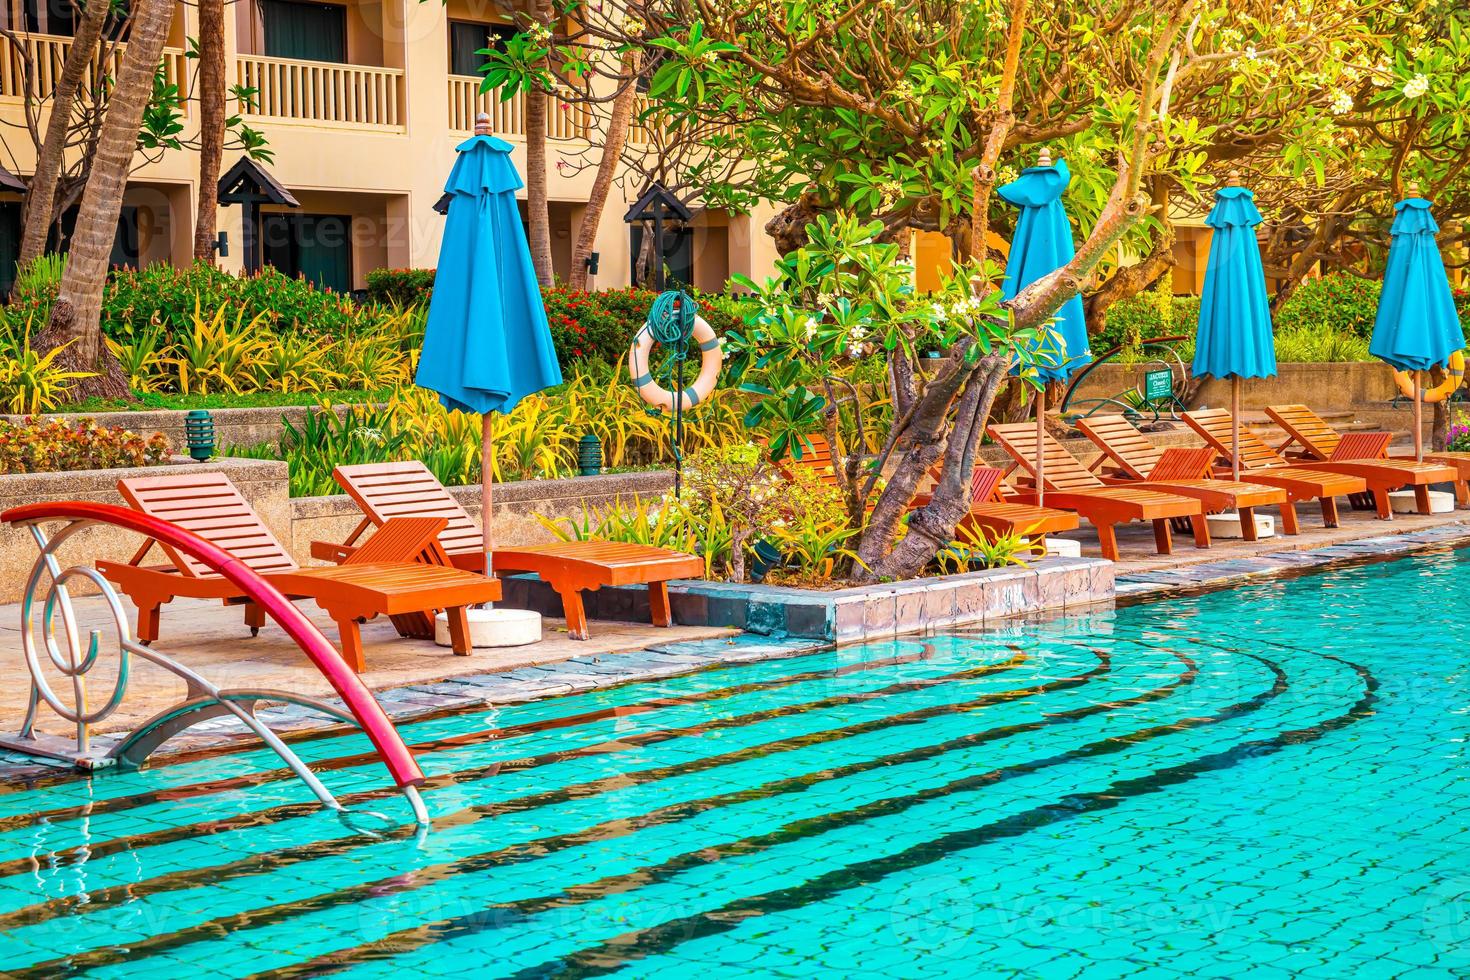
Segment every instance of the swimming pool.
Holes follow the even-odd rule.
[[[1470,585],[1470,552],[1446,552],[1001,629],[873,644],[403,725],[425,768],[432,832],[417,834],[400,799],[371,799],[383,778],[360,736],[298,743],[335,792],[357,800],[354,827],[321,810],[266,752],[235,754],[0,795],[0,969],[17,977],[207,975],[214,976],[884,976],[1343,976],[1446,976],[1470,970],[1470,781],[1464,776],[1470,688],[1461,622]]]

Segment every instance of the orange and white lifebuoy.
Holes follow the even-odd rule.
[[[720,341],[713,329],[702,317],[695,316],[692,337],[701,351],[701,364],[699,374],[691,385],[683,389],[682,409],[689,409],[707,399],[714,389],[722,367],[723,355]],[[675,406],[675,394],[657,384],[651,373],[649,357],[655,342],[652,330],[646,322],[634,337],[628,357],[629,373],[640,396],[648,405],[670,412]]]
[[[1466,360],[1463,351],[1458,351],[1450,356],[1446,369],[1446,377],[1441,383],[1433,387],[1423,389],[1421,396],[1425,403],[1436,403],[1446,400],[1461,386],[1465,373]],[[1414,378],[1411,372],[1395,370],[1394,377],[1398,389],[1403,396],[1412,399],[1414,395]]]

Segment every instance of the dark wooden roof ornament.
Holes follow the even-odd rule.
[[[25,193],[27,190],[27,185],[21,179],[4,167],[0,165],[0,191],[20,193]]]
[[[637,222],[652,222],[652,239],[655,259],[653,271],[655,290],[662,291],[665,285],[664,267],[665,245],[664,223],[669,219],[688,224],[692,218],[692,214],[685,204],[662,184],[654,181],[626,213],[624,221],[630,225]]]
[[[218,200],[221,205],[240,204],[242,211],[243,264],[247,274],[254,275],[260,271],[262,262],[259,231],[262,205],[267,204],[295,208],[302,206],[291,192],[258,163],[245,155],[218,181]]]

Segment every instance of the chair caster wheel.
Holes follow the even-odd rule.
[[[250,627],[250,631],[252,638],[257,637],[260,631],[260,627]]]

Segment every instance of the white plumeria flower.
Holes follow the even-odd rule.
[[[1407,98],[1414,99],[1426,94],[1429,88],[1429,80],[1423,73],[1416,73],[1414,77],[1405,83],[1403,87],[1403,95]]]
[[[805,319],[805,330],[807,338],[811,339],[815,337],[817,330],[817,321],[812,316]]]
[[[1347,92],[1339,91],[1335,96],[1330,106],[1331,113],[1338,116],[1343,115],[1351,111],[1354,105],[1354,100]]]

